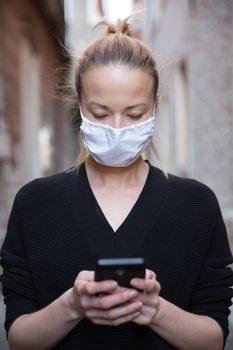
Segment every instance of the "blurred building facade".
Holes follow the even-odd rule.
[[[59,79],[63,79],[58,70],[68,63],[61,46],[64,42],[65,32],[64,5],[63,0],[9,0],[0,2],[0,135],[0,247],[4,238],[10,211],[15,194],[21,186],[35,178],[48,175],[68,168],[72,163],[74,159],[75,134],[72,130],[71,118],[68,106],[56,97],[55,87]],[[3,327],[4,315],[3,302],[0,302],[0,346],[1,350],[8,349],[5,334]],[[0,292],[0,301],[2,297]]]
[[[102,18],[102,10],[103,12],[102,3],[100,0],[65,0],[65,9],[66,31],[66,44],[68,48],[72,51],[74,55],[80,55],[86,48],[89,45],[96,39],[98,35],[98,31],[92,31],[92,29]],[[74,65],[77,62],[73,62]]]
[[[158,145],[167,170],[182,176],[193,177],[207,184],[216,192],[228,227],[230,237],[233,246],[233,142],[232,134],[233,126],[233,2],[229,0],[224,0],[220,2],[216,0],[179,0],[175,2],[170,0],[161,1],[145,0],[142,4],[150,9],[145,16],[144,39],[156,53],[161,78],[160,89],[161,101],[158,112]]]
[[[20,186],[34,178],[50,174],[65,168],[70,164],[72,155],[71,132],[69,126],[69,114],[66,106],[56,98],[54,89],[58,75],[58,67],[64,67],[66,60],[60,45],[64,40],[65,27],[64,16],[64,6],[63,1],[10,0],[0,2],[0,134],[0,246],[4,235],[7,222],[14,195]]]
[[[160,72],[160,88],[161,102],[158,109],[157,135],[156,139],[164,165],[167,171],[183,176],[191,177],[203,182],[213,189],[219,201],[227,229],[232,251],[233,251],[233,113],[233,0],[155,0],[138,0],[141,6],[148,8],[142,30],[144,39],[155,52]],[[231,330],[226,349],[233,349],[233,314],[231,314],[230,321]]]

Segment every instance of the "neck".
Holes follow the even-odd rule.
[[[149,166],[143,159],[141,156],[132,164],[126,167],[111,167],[102,165],[97,163],[90,155],[85,162],[86,168],[87,173],[89,181],[95,186],[107,186],[111,188],[119,188],[125,186],[134,186],[144,182],[149,170]]]

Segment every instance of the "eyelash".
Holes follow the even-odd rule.
[[[98,119],[105,119],[103,118],[108,117],[108,115],[101,115],[93,114],[94,117]],[[129,118],[134,119],[139,119],[144,115],[142,114],[135,116],[131,115],[127,115]]]
[[[93,114],[94,117],[98,119],[102,119],[108,116],[106,115],[99,115]]]
[[[144,115],[142,114],[136,116],[130,115],[127,116],[130,117],[132,119],[139,119]]]

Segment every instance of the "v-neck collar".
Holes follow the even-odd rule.
[[[87,186],[89,190],[89,197],[98,209],[98,210],[101,216],[102,213],[102,220],[106,222],[106,226],[109,226],[109,231],[112,231],[113,234],[117,234],[121,230],[121,226],[125,225],[130,218],[132,212],[136,209],[138,202],[140,202],[141,196],[143,196],[145,191],[146,191],[147,185],[149,181],[151,171],[151,167],[149,166],[148,174],[147,174],[145,182],[136,200],[129,211],[127,215],[122,222],[115,231],[109,222],[102,209],[91,187],[87,174],[86,166],[84,164],[83,169],[84,175],[88,184],[87,185]]]
[[[170,186],[170,181],[159,168],[156,168],[149,163],[149,170],[145,184],[139,196],[126,218],[115,232],[104,215],[96,199],[88,181],[85,164],[81,165],[77,173],[72,177],[71,186],[70,201],[74,215],[82,227],[85,237],[89,242],[93,250],[98,257],[118,257],[133,256],[138,247],[142,244],[145,237],[154,225],[156,221],[159,217],[165,205],[168,198]]]

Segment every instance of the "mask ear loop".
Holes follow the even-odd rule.
[[[81,103],[79,107],[81,117],[82,121],[84,117],[82,110],[81,105]]]
[[[153,109],[152,116],[155,117],[156,103],[157,102],[154,102]]]
[[[82,122],[85,121],[89,121],[87,122],[93,123],[85,117],[82,111],[81,105],[81,103],[79,108]]]

